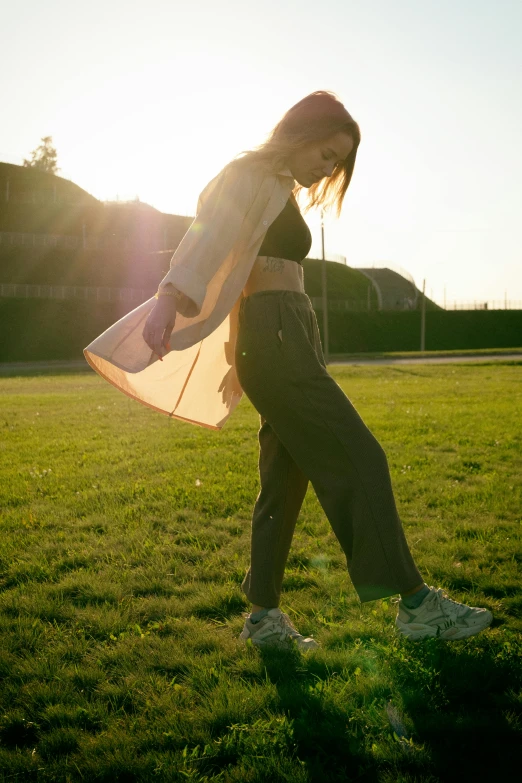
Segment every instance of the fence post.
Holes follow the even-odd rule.
[[[325,249],[324,236],[324,212],[321,208],[321,230],[322,252],[322,290],[323,312],[324,353],[325,363],[329,364],[329,343],[328,320],[327,284]]]
[[[425,352],[425,312],[426,308],[425,287],[426,282],[424,278],[423,283],[422,295],[421,312],[421,345],[420,350]]]

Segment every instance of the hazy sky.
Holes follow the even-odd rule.
[[[17,0],[2,9],[0,160],[19,164],[50,134],[57,149],[60,173],[100,199],[139,198],[165,212],[194,215],[198,193],[226,162],[242,150],[261,143],[286,109],[317,88],[335,91],[361,127],[362,140],[340,220],[328,216],[325,223],[326,252],[345,255],[350,266],[399,265],[411,273],[420,288],[425,277],[427,294],[442,303],[445,285],[447,300],[473,301],[522,299],[522,0],[263,0],[206,0],[179,2],[175,0],[95,0],[82,4],[62,0]],[[311,255],[321,255],[319,214],[310,212],[305,216],[314,238]]]

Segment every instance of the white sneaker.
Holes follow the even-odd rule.
[[[260,647],[267,646],[283,647],[287,648],[293,644],[303,651],[318,648],[319,644],[311,637],[304,637],[294,627],[288,615],[284,613],[278,608],[271,608],[265,616],[257,623],[251,623],[250,618],[250,613],[241,613],[246,618],[244,626],[239,638],[245,641],[250,638],[252,643]]]
[[[492,613],[484,608],[471,607],[450,599],[442,588],[437,589],[430,585],[430,592],[417,609],[411,609],[404,605],[402,599],[391,599],[393,603],[398,603],[398,611],[395,623],[400,632],[410,640],[415,641],[430,637],[437,637],[447,640],[458,640],[477,634],[491,624],[493,617]]]

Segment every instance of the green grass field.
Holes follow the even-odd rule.
[[[336,781],[421,783],[519,780],[522,741],[521,453],[522,361],[490,364],[330,368],[331,372],[385,448],[408,541],[426,582],[447,589],[451,597],[493,610],[493,626],[477,636],[454,643],[432,639],[414,644],[396,634],[395,607],[388,599],[360,605],[349,578],[345,558],[310,485],[288,560],[281,605],[303,634],[313,634],[322,647],[310,654],[253,649],[238,640],[249,605],[239,586],[248,568],[251,512],[258,492],[258,415],[245,396],[221,433],[167,418],[122,395],[93,372],[0,378],[1,428],[0,651],[0,781],[219,781],[225,783]]]

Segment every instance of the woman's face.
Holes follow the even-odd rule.
[[[346,158],[352,150],[354,143],[352,137],[344,131],[340,131],[330,137],[320,142],[312,142],[306,147],[292,154],[287,161],[288,166],[294,178],[301,186],[308,188],[323,178],[331,176],[335,165],[338,161]]]

